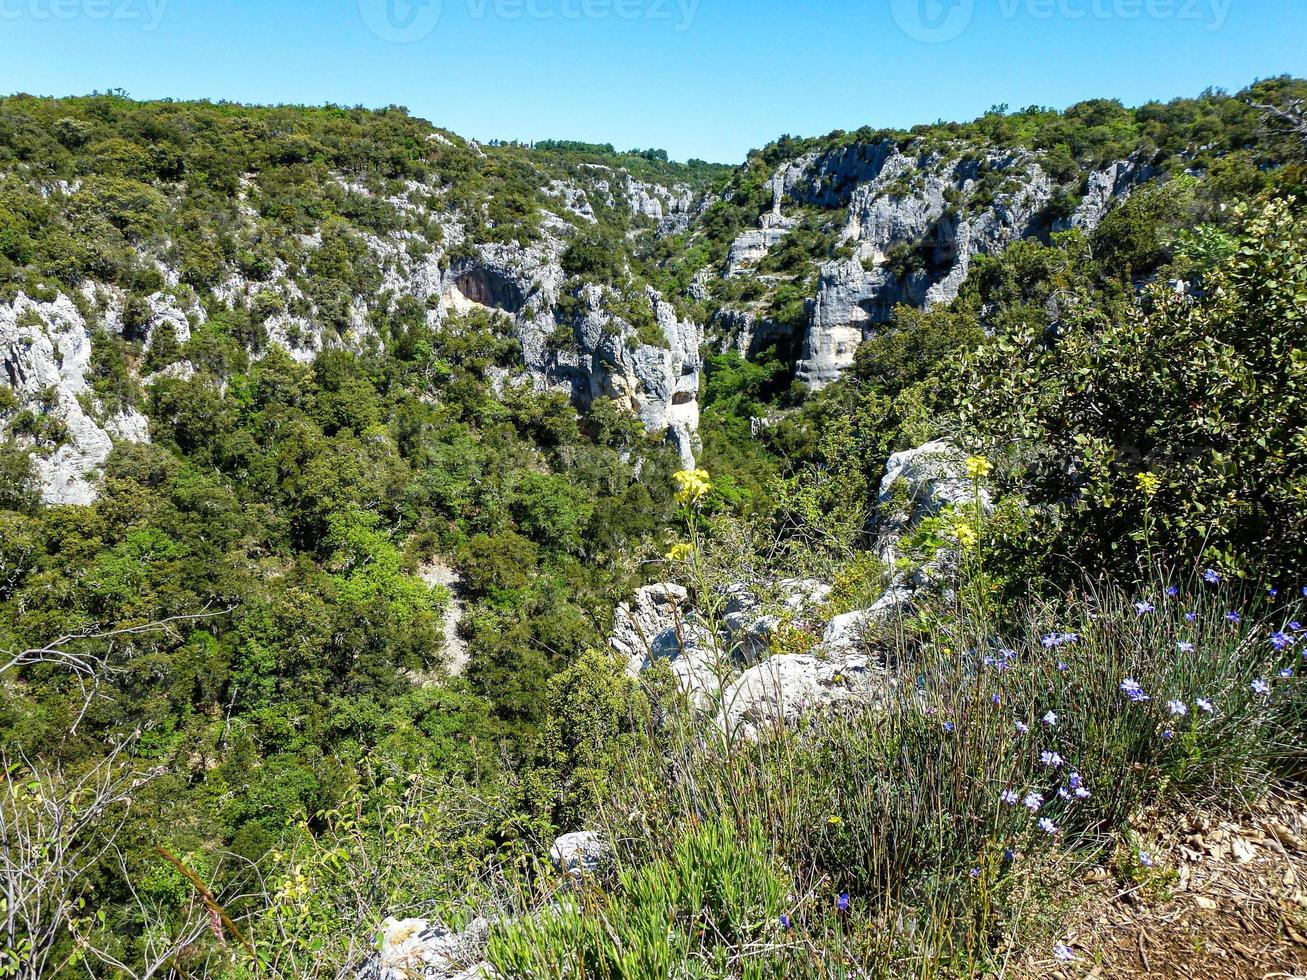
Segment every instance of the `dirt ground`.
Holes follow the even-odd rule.
[[[1237,821],[1208,817],[1191,817],[1155,855],[1155,868],[1174,872],[1161,875],[1169,880],[1141,885],[1122,881],[1123,876],[1106,867],[1093,868],[1067,897],[1077,910],[1074,927],[1064,939],[1074,952],[1075,960],[1064,964],[1050,957],[1026,962],[1016,975],[1074,980],[1125,978],[1200,978],[1204,980],[1287,980],[1307,977],[1307,801],[1278,799],[1262,804]]]

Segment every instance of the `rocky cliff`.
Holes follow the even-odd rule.
[[[843,215],[838,238],[843,256],[820,264],[808,307],[796,377],[813,388],[827,385],[852,363],[857,346],[902,303],[926,308],[954,300],[976,255],[996,253],[1013,241],[1072,228],[1093,230],[1113,204],[1155,174],[1140,159],[1119,160],[1063,186],[1047,172],[1039,155],[1021,150],[990,151],[958,145],[940,149],[880,139],[802,155],[778,166],[767,184],[772,206],[758,217],[757,229],[742,232],[731,245],[724,276],[745,276],[798,225],[797,214],[819,208]],[[720,312],[717,321],[743,351],[757,344],[756,332],[738,327],[742,318],[752,325],[758,318],[743,309]]]
[[[695,460],[703,348],[736,348],[749,357],[776,345],[801,382],[815,389],[834,381],[898,304],[928,307],[953,300],[977,256],[996,253],[1013,241],[1071,228],[1093,229],[1114,204],[1157,174],[1141,155],[1067,173],[1038,152],[971,141],[906,136],[828,139],[774,161],[748,194],[736,186],[758,170],[756,157],[724,187],[721,180],[646,179],[618,166],[481,146],[440,131],[428,131],[432,163],[417,177],[364,180],[343,170],[326,171],[316,192],[351,220],[296,213],[260,172],[240,176],[199,233],[200,275],[195,258],[136,212],[169,210],[183,231],[193,215],[191,189],[176,181],[119,185],[95,172],[83,180],[48,182],[18,169],[10,176],[77,225],[91,206],[108,211],[134,273],[116,278],[88,260],[57,284],[43,278],[9,290],[0,306],[0,351],[17,408],[6,425],[20,444],[32,448],[46,501],[83,502],[93,497],[96,473],[116,439],[147,439],[146,397],[102,405],[89,381],[97,335],[125,338],[152,361],[151,372],[184,376],[192,370],[183,349],[192,331],[223,310],[254,310],[261,332],[250,352],[275,343],[303,362],[332,346],[365,349],[387,343],[378,325],[403,301],[418,301],[432,327],[471,314],[494,317],[517,337],[521,365],[496,382],[565,391],[581,410],[605,397],[630,410],[650,432],[664,434],[687,467]],[[568,260],[570,249],[596,235],[589,260],[609,267],[600,275]],[[721,212],[742,197],[757,211],[743,223],[722,225]],[[290,147],[286,173],[298,179],[298,149]],[[230,256],[210,272],[210,247]],[[171,340],[157,348],[151,339],[160,324]],[[153,376],[135,364],[138,383],[148,389]],[[144,290],[122,280],[151,281]]]
[[[691,222],[696,200],[688,186],[642,183],[623,171],[593,165],[579,181],[553,180],[543,194],[560,212],[542,211],[539,234],[527,243],[474,241],[457,206],[444,207],[440,182],[410,182],[398,192],[383,195],[338,177],[341,192],[409,217],[408,226],[428,229],[356,234],[372,279],[371,289],[353,294],[341,314],[326,308],[307,285],[315,254],[335,246],[321,231],[299,237],[306,258],[299,269],[279,260],[262,276],[232,270],[212,287],[210,301],[203,303],[170,256],[141,248],[140,260],[160,270],[165,288],[146,296],[147,312],[130,316],[124,289],[90,279],[77,288],[42,286],[42,301],[22,291],[0,306],[0,357],[19,412],[27,421],[12,430],[19,443],[31,449],[44,500],[51,503],[86,503],[95,498],[97,474],[116,440],[147,440],[149,423],[137,406],[111,409],[98,403],[89,384],[96,335],[127,337],[148,355],[157,326],[166,323],[175,345],[183,345],[214,308],[264,308],[267,343],[280,346],[298,361],[311,361],[324,347],[384,345],[373,320],[404,296],[422,302],[432,325],[477,311],[505,321],[521,344],[523,371],[506,381],[566,391],[581,409],[601,397],[610,397],[636,414],[651,433],[665,433],[687,467],[694,459],[703,329],[650,286],[637,287],[636,297],[654,325],[642,331],[623,312],[631,300],[606,284],[569,280],[560,263],[577,226],[595,222],[595,208],[623,211],[623,219],[650,235],[675,232]],[[187,375],[193,368],[183,358],[165,366],[163,373]],[[238,211],[254,228],[255,213],[242,201]],[[146,389],[154,378],[138,369],[137,381]]]

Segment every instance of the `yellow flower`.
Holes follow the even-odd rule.
[[[711,491],[710,477],[708,471],[701,469],[679,471],[673,474],[673,478],[679,487],[675,497],[679,503],[686,504],[697,503]]]
[[[952,534],[962,549],[967,550],[974,548],[978,541],[978,536],[976,532],[969,524],[964,523],[960,523],[954,527]]]
[[[664,555],[666,561],[673,562],[680,562],[688,560],[693,555],[693,546],[688,543],[677,543]]]
[[[842,818],[837,815],[833,815],[829,817],[827,822],[829,826],[835,827],[840,825],[842,822]]]
[[[1136,484],[1139,491],[1149,498],[1153,497],[1157,492],[1161,483],[1160,479],[1154,474],[1150,472],[1143,472],[1136,475]]]
[[[993,468],[992,463],[983,456],[968,456],[965,462],[967,476],[974,481],[978,481],[983,479],[990,474]]]

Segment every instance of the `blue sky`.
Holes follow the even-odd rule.
[[[0,91],[63,95],[119,87],[136,97],[208,98],[258,102],[401,104],[436,123],[477,139],[559,137],[665,148],[675,157],[733,162],[782,133],[810,135],[863,126],[903,126],[940,119],[970,119],[997,103],[1063,106],[1094,95],[1116,97],[1128,103],[1195,94],[1210,85],[1236,90],[1258,77],[1284,73],[1307,75],[1307,3],[1302,0],[833,0],[809,4],[780,0],[417,0],[75,0],[0,0]]]

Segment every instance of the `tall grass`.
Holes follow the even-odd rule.
[[[624,978],[659,976],[819,977],[972,975],[998,969],[1005,958],[1033,941],[1051,950],[1058,928],[1049,899],[1076,869],[1120,844],[1130,819],[1146,809],[1162,820],[1187,805],[1236,807],[1297,770],[1304,731],[1301,665],[1307,634],[1291,624],[1300,610],[1260,599],[1236,609],[1224,585],[1198,579],[1182,586],[1163,581],[1139,596],[1106,586],[1055,603],[1033,602],[1006,619],[1008,636],[996,632],[993,615],[965,600],[892,627],[875,644],[897,682],[885,708],[822,718],[745,742],[686,710],[672,712],[644,746],[614,765],[593,824],[615,843],[618,875],[554,907],[501,927],[490,960],[507,975]],[[710,905],[684,901],[690,874],[739,881],[740,841],[753,874],[779,874],[786,898],[744,932]],[[622,951],[647,946],[655,935],[676,936],[675,970],[642,973]]]

